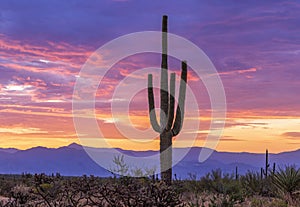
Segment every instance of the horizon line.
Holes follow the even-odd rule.
[[[7,150],[12,149],[10,150],[24,151],[33,149],[37,148],[54,149],[59,149],[65,147],[69,147],[72,145],[78,145],[79,147],[86,148],[105,149],[116,149],[126,151],[140,152],[159,151],[159,149],[155,150],[156,149],[142,150],[124,149],[120,147],[114,147],[116,148],[111,147],[111,148],[100,147],[86,146],[73,142],[71,143],[66,145],[56,147],[52,147],[42,146],[41,145],[30,147],[25,149],[21,149],[13,147],[1,147],[0,145],[0,151],[3,150]],[[265,154],[265,152],[251,152],[243,151],[239,152],[233,151],[228,151],[212,149],[214,152],[229,153],[240,153],[259,154]],[[269,152],[269,154],[279,154],[283,153],[294,152],[300,150],[300,148],[298,148],[298,149],[286,151],[284,151],[273,153],[268,150]],[[210,148],[199,146],[193,146],[191,147],[175,147],[172,149],[177,149],[196,148],[205,148],[210,149]]]

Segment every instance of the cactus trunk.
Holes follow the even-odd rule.
[[[172,137],[178,135],[181,130],[183,122],[184,114],[184,109],[186,89],[187,75],[187,66],[186,62],[182,61],[182,68],[180,85],[178,103],[175,120],[174,121],[175,89],[175,82],[176,78],[175,73],[172,73],[170,79],[170,89],[169,91],[168,76],[168,58],[167,51],[168,47],[167,38],[167,16],[163,16],[162,27],[162,57],[161,70],[160,93],[160,123],[158,123],[155,111],[154,97],[152,80],[152,76],[150,73],[148,76],[148,93],[149,113],[151,125],[154,130],[160,134],[160,156],[161,178],[166,184],[171,184],[172,178]]]
[[[168,184],[170,184],[172,179],[172,133],[170,132],[166,132],[166,131],[160,134],[160,165],[161,169],[166,170],[161,172],[161,179],[167,183]]]
[[[268,161],[268,149],[266,149],[266,153],[265,156],[266,154],[265,159],[266,159],[265,162],[265,177],[267,180],[268,174],[268,169],[270,165]]]

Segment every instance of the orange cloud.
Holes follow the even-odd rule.
[[[257,72],[257,68],[253,67],[251,68],[240,70],[235,70],[224,72],[220,72],[217,74],[222,75],[228,75],[239,74],[250,73]]]

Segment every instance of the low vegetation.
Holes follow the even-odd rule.
[[[239,206],[268,207],[300,206],[300,170],[293,166],[278,169],[276,172],[271,172],[267,178],[261,177],[259,173],[251,172],[241,176],[225,174],[219,169],[215,170],[198,179],[196,175],[190,174],[190,178],[186,180],[174,180],[171,186],[167,185],[153,176],[147,176],[140,178],[135,178],[127,176],[113,176],[110,178],[101,178],[93,176],[69,177],[63,177],[58,174],[54,175],[37,174],[33,175],[29,174],[17,175],[0,175],[0,196],[1,202],[0,206],[14,207],[21,206],[43,206],[54,207],[59,206],[63,207],[72,206],[112,206],[116,207],[135,206],[151,206],[163,207],[167,206],[190,207],[196,206],[203,207],[222,207]]]

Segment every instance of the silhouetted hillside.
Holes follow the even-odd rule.
[[[26,150],[8,149],[0,149],[0,173],[5,174],[19,174],[24,172],[33,173],[41,173],[43,172],[49,174],[57,172],[61,173],[63,175],[76,175],[91,174],[101,176],[110,176],[111,173],[99,166],[87,155],[82,146],[75,143],[68,146],[57,148],[58,149],[53,148],[37,147]],[[198,157],[202,148],[198,147],[193,147],[187,154],[174,168],[174,173],[176,173],[178,177],[184,178],[188,177],[188,173],[193,173],[201,176],[212,170],[212,169],[221,168],[223,172],[233,173],[235,171],[235,167],[238,166],[238,170],[240,174],[243,174],[249,170],[254,171],[258,171],[264,166],[265,154],[221,152],[215,151],[210,158],[203,163],[198,162]],[[299,167],[300,165],[300,150],[287,152],[276,154],[269,153],[270,163],[276,162],[277,166],[283,166],[289,164],[294,164]],[[154,151],[139,151],[123,150],[119,149],[119,151],[135,157],[145,157],[153,155],[158,152]],[[111,149],[102,149],[94,148],[105,157],[113,157],[113,153]],[[174,155],[181,153],[181,151],[187,149],[178,148],[174,148]],[[109,162],[112,160],[106,160]]]

